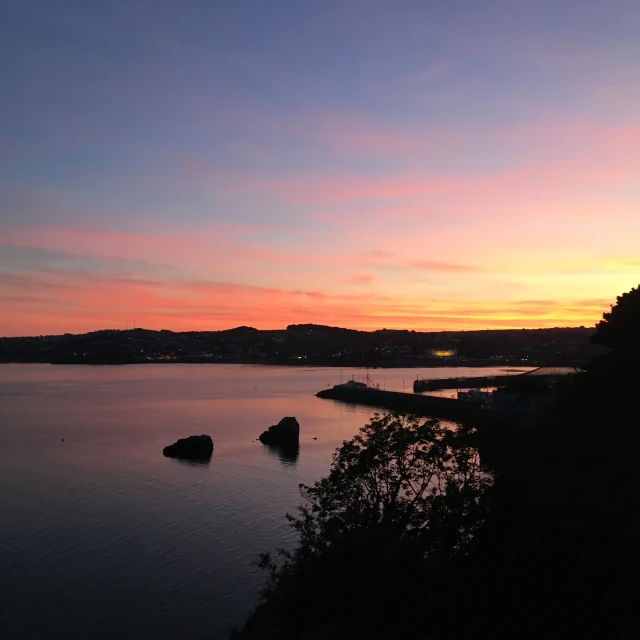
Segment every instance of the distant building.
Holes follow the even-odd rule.
[[[457,358],[457,349],[446,349],[441,348],[437,349],[429,349],[427,352],[428,356],[447,359]]]

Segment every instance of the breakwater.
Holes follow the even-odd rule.
[[[319,392],[315,395],[320,398],[336,400],[348,403],[377,407],[383,409],[457,421],[479,418],[483,414],[480,404],[476,402],[424,395],[417,395],[406,393],[368,388],[352,388],[339,385]]]
[[[458,388],[465,389],[491,387],[504,385],[513,380],[517,376],[511,375],[505,375],[503,376],[487,376],[433,379],[416,379],[413,383],[413,388],[414,392],[419,392],[433,390],[455,389]]]

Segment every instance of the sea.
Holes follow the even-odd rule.
[[[328,472],[334,450],[368,421],[375,410],[316,398],[314,393],[352,377],[362,380],[366,375],[383,389],[409,392],[416,376],[431,378],[502,374],[503,368],[374,369],[370,370],[213,364],[151,364],[116,366],[0,364],[0,635],[4,640],[149,639],[222,640],[242,624],[257,603],[264,576],[255,563],[259,552],[295,545],[295,537],[284,516],[300,505],[299,483],[313,483]],[[162,448],[186,435],[209,433],[216,448],[209,464],[194,464],[163,457]],[[301,425],[299,452],[283,452],[259,443],[258,435],[285,416],[295,416]]]

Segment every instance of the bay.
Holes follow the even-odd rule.
[[[315,398],[315,392],[353,376],[363,379],[364,370],[236,365],[157,364],[122,366],[67,366],[11,364],[0,366],[0,627],[3,638],[60,640],[94,638],[219,640],[227,637],[231,628],[240,626],[256,604],[263,576],[254,563],[259,552],[296,543],[284,517],[300,503],[298,484],[314,482],[328,471],[333,451],[367,422],[373,410]],[[216,445],[210,464],[190,464],[162,457],[162,447],[191,434],[208,433]],[[302,428],[298,455],[271,449],[255,441],[261,432],[285,416],[296,416]],[[410,390],[416,369],[380,369],[368,371],[372,381],[389,390]],[[502,369],[440,368],[419,371],[422,378],[498,374]]]

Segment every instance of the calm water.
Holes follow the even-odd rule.
[[[111,367],[31,365],[0,365],[0,627],[2,639],[225,639],[230,628],[240,626],[257,601],[262,574],[253,564],[258,552],[295,542],[283,516],[299,504],[298,483],[315,481],[327,471],[333,450],[367,421],[373,411],[315,398],[313,393],[341,381],[339,369],[170,364]],[[253,440],[265,429],[287,414],[296,416],[301,425],[300,455],[285,457]],[[192,433],[210,433],[216,446],[210,465],[185,464],[162,456],[162,447]],[[417,370],[371,370],[372,379],[388,389],[409,389]],[[432,369],[433,378],[475,374],[478,369]],[[354,372],[344,369],[344,381]],[[502,370],[482,369],[488,375]]]

